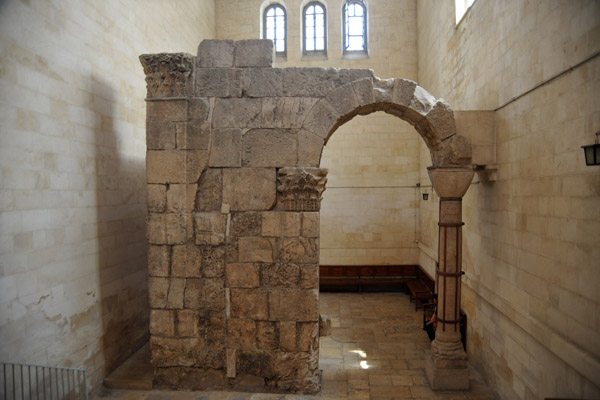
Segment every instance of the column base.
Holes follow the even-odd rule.
[[[432,354],[426,361],[426,374],[432,390],[468,390],[470,386],[469,383],[469,371],[467,365],[467,358],[460,342],[456,343],[445,343],[435,339],[432,345]]]
[[[431,357],[426,360],[426,373],[431,389],[435,391],[442,390],[469,390],[470,386],[469,379],[469,372],[468,368],[439,368],[435,367],[433,357]]]

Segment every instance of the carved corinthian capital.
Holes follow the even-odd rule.
[[[144,69],[146,76],[148,98],[165,97],[183,97],[187,95],[186,90],[188,81],[192,72],[193,64],[193,58],[190,54],[184,53],[161,53],[159,54],[146,54],[139,57],[141,63]]]
[[[319,211],[323,192],[327,181],[326,175],[329,171],[326,169],[305,167],[287,167],[279,169],[278,176],[278,180],[279,184],[278,189],[286,211]]]

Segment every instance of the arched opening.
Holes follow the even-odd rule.
[[[384,265],[419,264],[418,235],[418,213],[419,201],[417,184],[420,179],[420,154],[421,140],[410,124],[397,117],[380,112],[375,112],[369,115],[357,117],[339,127],[324,147],[321,159],[321,167],[329,169],[327,189],[323,194],[321,209],[320,265]]]

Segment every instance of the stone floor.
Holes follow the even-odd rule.
[[[470,370],[471,390],[463,392],[433,392],[429,387],[424,371],[425,359],[429,351],[430,341],[422,330],[422,312],[414,312],[414,305],[410,303],[408,295],[401,293],[320,293],[320,313],[330,316],[332,323],[332,336],[321,339],[320,367],[323,371],[322,390],[318,396],[309,396],[228,392],[180,392],[103,389],[97,397],[98,400],[210,400],[303,399],[355,399],[359,400],[378,399],[496,399],[474,370]]]

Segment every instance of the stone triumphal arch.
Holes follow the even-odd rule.
[[[187,389],[228,388],[262,391],[318,392],[321,383],[318,362],[319,315],[318,310],[319,214],[321,195],[325,188],[327,171],[319,167],[323,146],[338,126],[358,115],[384,110],[411,123],[429,147],[433,165],[428,169],[433,185],[440,198],[438,282],[438,330],[426,371],[433,389],[467,389],[468,374],[457,325],[460,296],[461,239],[461,200],[473,177],[470,140],[457,133],[452,109],[441,99],[437,99],[410,79],[377,79],[370,70],[323,68],[272,68],[272,42],[263,40],[211,40],[200,43],[197,57],[182,53],[141,55],[147,83],[147,156],[150,323],[152,362],[155,368],[155,381],[162,386]]]

